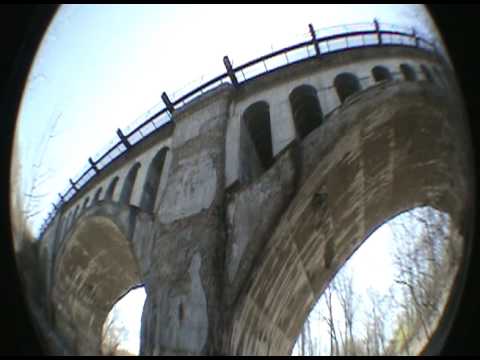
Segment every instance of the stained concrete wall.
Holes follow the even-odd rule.
[[[222,211],[223,206],[225,129],[228,112],[229,98],[228,87],[219,89],[186,111],[175,113],[175,130],[172,136],[172,160],[164,197],[157,218],[143,218],[143,224],[136,229],[133,241],[141,259],[147,298],[142,317],[143,332],[141,350],[142,354],[189,354],[212,353],[222,325],[220,288],[223,277],[221,250],[225,242]]]
[[[386,84],[366,90],[355,103],[344,107],[325,124],[310,134],[300,146],[300,151],[294,147],[289,148],[282,158],[292,157],[292,152],[300,153],[301,174],[294,199],[285,208],[274,229],[268,233],[255,232],[251,234],[247,246],[255,246],[256,257],[252,263],[254,271],[237,286],[241,294],[237,296],[233,318],[231,341],[225,352],[236,354],[289,354],[311,307],[335,273],[352,253],[375,228],[395,215],[417,206],[430,205],[451,215],[456,228],[465,231],[465,219],[470,219],[473,174],[469,168],[469,150],[465,146],[464,119],[454,94],[443,92],[434,84],[422,82]],[[275,214],[263,205],[261,222],[258,217],[239,223],[232,223],[232,233],[248,232],[250,228],[261,226],[264,218]],[[257,193],[253,199],[246,189],[238,192],[229,205],[233,207],[247,199],[251,208],[261,208],[262,198],[269,192]],[[281,164],[280,160],[254,185],[261,189],[270,183]],[[320,201],[317,194],[325,194],[326,198]],[[242,257],[247,268],[248,257]],[[233,243],[242,237],[229,239]],[[235,288],[235,279],[229,289]]]
[[[49,326],[62,336],[71,353],[95,353],[99,349],[98,329],[119,291],[132,285],[133,280],[123,280],[107,295],[85,293],[84,282],[67,280],[73,276],[69,266],[79,273],[99,263],[108,268],[108,261],[91,262],[81,254],[90,246],[89,237],[97,239],[95,250],[114,253],[123,249],[137,266],[135,281],[144,283],[147,294],[142,320],[141,354],[261,354],[288,353],[310,306],[336,271],[373,228],[397,213],[414,206],[427,204],[448,211],[462,235],[468,220],[469,196],[472,192],[472,175],[469,170],[470,152],[464,117],[450,69],[442,62],[424,51],[399,47],[352,50],[289,66],[243,84],[239,89],[224,85],[202,96],[174,113],[172,123],[113,163],[91,184],[81,191],[48,228],[42,240],[45,244],[43,255],[50,275],[46,293],[51,300],[54,316]],[[270,107],[274,164],[265,172],[253,170],[258,175],[251,181],[244,181],[254,164],[241,161],[241,151],[251,150],[251,143],[242,142],[242,113],[252,102],[267,101]],[[293,89],[304,83],[316,88],[325,118],[325,122],[301,141],[296,136],[288,96]],[[138,207],[149,162],[166,145],[170,150],[164,167],[154,213],[148,213]],[[347,70],[360,78],[363,89],[341,105],[332,83],[336,75]],[[103,243],[101,234],[81,235],[97,216],[116,225],[125,240]],[[126,174],[137,160],[141,165],[130,204],[120,204],[118,200]],[[370,70],[377,65],[388,66],[396,80],[373,84]],[[406,83],[398,72],[399,63],[410,63],[420,72],[418,81]],[[92,200],[99,186],[103,187],[101,201],[78,213],[77,219],[65,221],[88,196]],[[434,73],[435,82],[426,81],[419,68],[420,63],[442,70]],[[120,178],[112,201],[103,201],[105,190],[116,175]],[[107,281],[112,274],[102,267],[96,277],[88,277],[97,284]],[[93,312],[88,298],[102,306]],[[90,320],[97,330],[86,336]]]

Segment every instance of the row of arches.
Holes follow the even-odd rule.
[[[270,167],[274,163],[273,155],[272,136],[269,104],[265,101],[259,101],[249,106],[242,115],[241,120],[244,124],[242,128],[246,129],[249,140],[253,145],[253,149],[248,149],[249,145],[241,145],[244,159],[240,162],[249,167],[252,163],[256,164],[256,170],[244,169],[244,177],[250,180]],[[325,119],[316,89],[310,85],[300,85],[292,90],[289,96],[289,101],[297,138],[301,140],[306,137],[309,133],[322,124]],[[344,72],[337,75],[333,81],[333,87],[342,105],[350,96],[362,91],[362,86],[360,80],[356,75],[350,72]],[[380,64],[371,68],[371,74],[375,83],[394,80],[394,73],[387,67]],[[404,81],[416,81],[421,79],[413,66],[403,62],[399,67],[399,71]],[[425,80],[435,82],[429,67],[421,63],[420,70]],[[434,69],[437,75],[439,69]],[[245,139],[245,135],[240,137]]]
[[[169,148],[165,147],[159,150],[150,163],[147,172],[143,188],[139,207],[146,212],[153,213],[162,175],[166,157]],[[131,198],[137,181],[137,176],[142,163],[136,161],[129,170],[125,177],[118,201],[120,204],[130,205]],[[91,203],[90,196],[86,197],[82,204],[78,204],[75,209],[66,218],[65,223],[68,228],[78,216],[80,212],[90,206],[100,202],[100,198],[104,187],[100,186],[96,191]],[[112,201],[116,189],[120,178],[119,176],[115,176],[110,182],[107,187],[102,201]]]

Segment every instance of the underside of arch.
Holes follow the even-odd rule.
[[[129,241],[117,226],[109,218],[102,216],[91,216],[80,220],[66,242],[66,247],[58,260],[54,275],[53,294],[55,307],[55,325],[66,338],[74,353],[83,354],[99,354],[100,346],[103,324],[109,312],[118,299],[130,289],[141,282],[138,266]]]
[[[395,215],[418,206],[428,205],[451,215],[453,227],[460,233],[457,242],[461,240],[468,219],[469,197],[472,192],[470,175],[467,171],[468,149],[457,146],[468,143],[459,127],[462,120],[444,98],[444,106],[439,106],[439,93],[431,93],[429,89],[407,84],[392,86],[391,95],[387,89],[382,95],[365,92],[364,102],[355,110],[351,107],[338,115],[337,121],[350,122],[349,132],[338,131],[339,136],[333,140],[322,155],[315,151],[314,142],[302,144],[304,167],[311,165],[314,169],[305,180],[268,241],[253,272],[232,320],[232,330],[228,352],[236,354],[288,354],[312,306],[338,270],[374,229]],[[376,99],[375,106],[368,107],[368,96]],[[316,129],[332,136],[332,129]]]

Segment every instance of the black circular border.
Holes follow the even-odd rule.
[[[9,206],[10,200],[9,178],[14,126],[23,90],[33,58],[45,32],[59,5],[35,5],[31,4],[9,5],[2,5],[0,7],[0,37],[1,41],[0,70],[1,91],[0,102],[1,119],[0,124],[0,148],[2,173],[0,226],[1,232],[1,265],[0,278],[2,310],[2,333],[0,354],[19,355],[43,355],[44,351],[36,334],[23,295],[13,253]],[[427,5],[442,34],[456,71],[466,104],[475,158],[474,164],[476,172],[480,165],[480,123],[476,120],[480,118],[480,65],[477,60],[478,36],[479,32],[477,25],[480,5]],[[480,240],[479,227],[472,228],[470,263],[458,284],[458,295],[450,313],[445,315],[445,326],[438,338],[432,339],[431,352],[443,355],[467,355],[480,353],[476,325],[480,320],[480,299],[479,294],[480,262],[474,260],[480,257]],[[475,224],[479,223],[479,210],[475,209]],[[480,204],[477,197],[475,204]]]

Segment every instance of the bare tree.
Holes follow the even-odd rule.
[[[339,331],[342,344],[342,349],[341,351],[342,355],[356,355],[353,330],[354,321],[357,304],[355,300],[355,296],[353,286],[353,281],[352,274],[345,268],[340,272],[339,272],[331,283],[332,289],[339,301],[343,315],[343,329]]]
[[[333,290],[330,283],[326,289],[323,296],[328,312],[327,314],[323,316],[324,322],[325,320],[328,325],[330,341],[330,355],[340,355],[340,347],[339,340],[337,336],[336,324],[336,320],[333,313],[334,312],[333,307]]]
[[[30,227],[26,224],[40,214],[43,208],[42,202],[48,194],[40,192],[44,183],[50,179],[52,174],[51,169],[45,167],[45,157],[51,141],[57,136],[56,132],[62,113],[59,113],[56,118],[52,121],[50,126],[46,129],[40,141],[38,153],[36,152],[37,156],[32,167],[31,174],[27,175],[21,174],[20,163],[13,163],[14,170],[17,174],[17,180],[19,183],[22,176],[29,176],[31,179],[29,189],[23,192],[20,199],[24,198],[23,205],[24,205],[22,210],[18,209],[20,213],[16,215],[22,217],[24,225],[21,230],[20,238],[25,238],[25,231],[29,231]],[[17,184],[17,191],[20,191],[20,184]],[[18,152],[20,149],[16,149]]]
[[[122,340],[126,334],[128,330],[123,327],[118,325],[118,313],[114,310],[112,314],[108,316],[107,320],[103,328],[102,333],[102,342],[101,351],[102,355],[107,356],[119,355],[123,355],[127,352],[121,350],[120,347]]]
[[[319,315],[326,327],[323,344],[317,343],[311,331],[311,321],[307,321],[300,338],[301,355],[323,355],[327,353],[331,355],[371,355],[416,354],[421,350],[431,336],[441,315],[451,285],[461,256],[461,240],[452,233],[451,224],[448,215],[429,207],[423,207],[406,213],[389,223],[393,235],[394,249],[391,257],[394,268],[394,278],[386,293],[370,289],[364,297],[367,303],[362,302],[355,289],[352,273],[348,266],[340,270],[322,294],[318,303],[322,308]]]
[[[408,218],[401,223],[394,224],[396,241],[394,260],[396,271],[395,284],[403,289],[396,292],[402,295],[398,302],[403,304],[403,317],[415,325],[409,327],[409,331],[413,333],[416,327],[420,327],[421,333],[417,331],[416,340],[412,334],[406,334],[405,338],[407,342],[419,341],[422,333],[424,339],[430,338],[436,322],[441,314],[445,296],[451,284],[453,271],[458,261],[458,244],[452,236],[448,216],[431,208],[422,208],[407,214]]]

